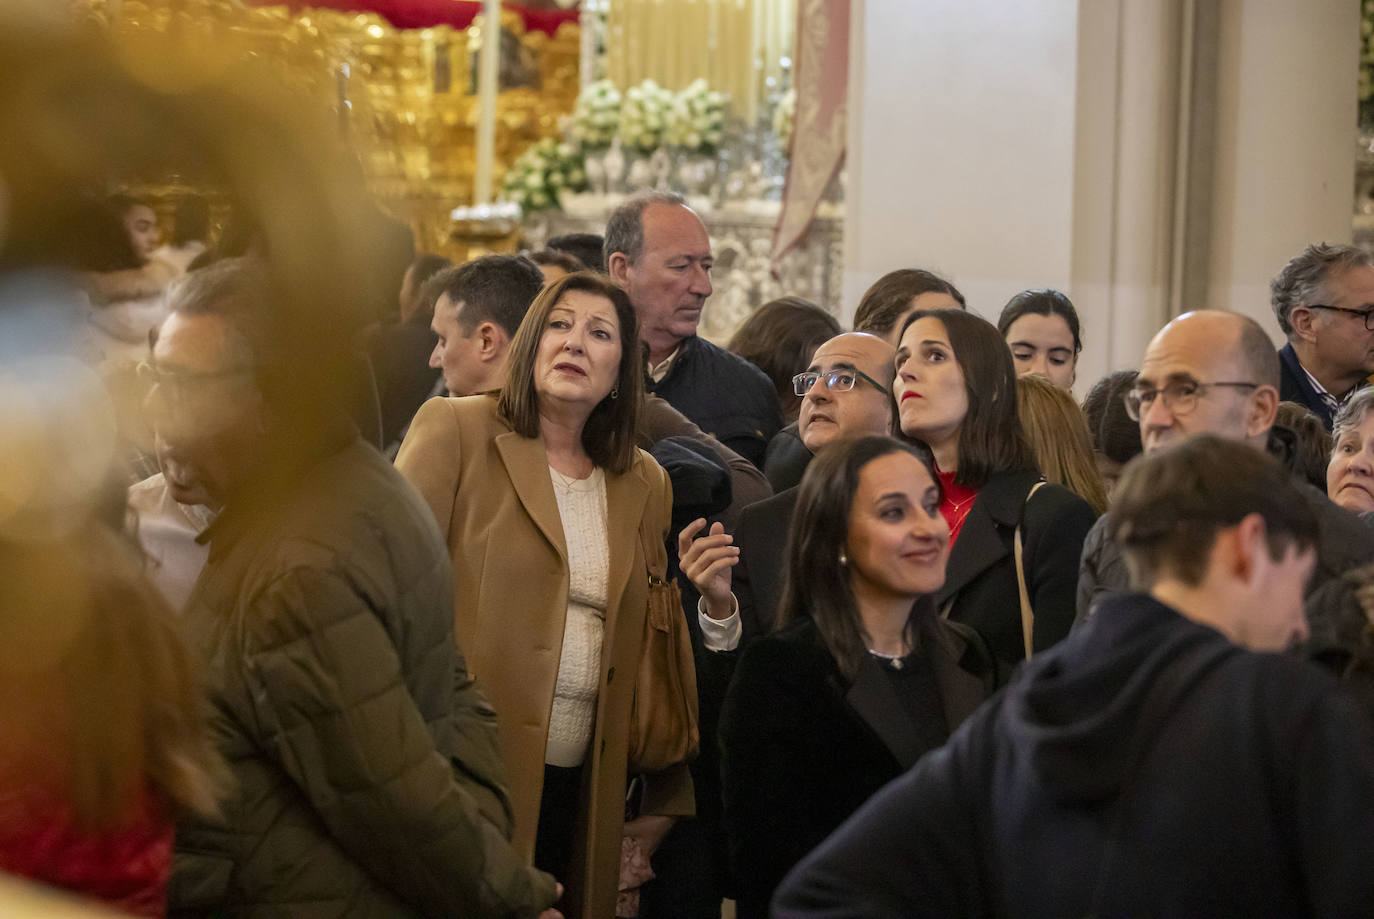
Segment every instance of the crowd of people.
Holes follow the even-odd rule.
[[[879,278],[856,306],[852,331],[819,305],[791,295],[760,306],[725,348],[697,335],[713,284],[708,228],[680,196],[654,191],[621,204],[600,236],[556,237],[541,251],[459,263],[422,253],[409,259],[388,317],[357,335],[337,365],[363,372],[324,396],[300,384],[289,307],[259,234],[212,230],[205,201],[185,200],[162,247],[157,212],[130,197],[107,203],[118,256],[90,269],[86,361],[109,381],[130,476],[108,521],[45,549],[4,547],[5,582],[31,585],[2,601],[0,693],[15,717],[0,724],[0,868],[146,915],[719,917],[727,900],[740,916],[1369,915],[1374,909],[1374,386],[1374,258],[1354,247],[1313,244],[1276,271],[1271,294],[1282,350],[1246,315],[1200,308],[1165,324],[1134,366],[1093,383],[1081,407],[1071,392],[1091,335],[1062,291],[1019,292],[988,322],[945,277],[907,266]],[[100,569],[95,585],[76,597],[61,574],[79,556]],[[120,720],[87,718],[90,695],[119,701]]]

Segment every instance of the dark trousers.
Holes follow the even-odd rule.
[[[546,764],[537,827],[534,858],[535,867],[552,875],[560,881],[564,880],[570,864],[580,803],[583,767],[559,767]]]

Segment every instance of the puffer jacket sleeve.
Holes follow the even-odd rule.
[[[252,698],[253,730],[318,813],[339,845],[386,887],[424,914],[496,917],[534,915],[553,903],[554,879],[523,864],[498,827],[483,817],[473,796],[457,782],[450,762],[439,750],[402,678],[400,663],[383,625],[345,576],[326,569],[299,566],[280,575],[255,597],[253,623],[245,640],[244,672]]]
[[[468,674],[465,662],[460,653],[455,670],[453,713],[453,731],[448,749],[443,750],[452,764],[459,781],[473,795],[483,815],[500,827],[507,838],[513,829],[514,813],[505,787],[506,773],[500,751],[497,713],[486,697],[478,682]]]

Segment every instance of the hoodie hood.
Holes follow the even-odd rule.
[[[1053,650],[1031,660],[1008,688],[1001,716],[1016,755],[1017,769],[1029,769],[1036,785],[1057,802],[1087,804],[1115,797],[1180,697],[1221,658],[1241,651],[1214,629],[1195,623],[1144,593],[1123,593],[1104,598],[1090,622]]]

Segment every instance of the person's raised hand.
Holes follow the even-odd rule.
[[[733,545],[733,537],[725,533],[722,523],[713,523],[708,533],[698,538],[697,534],[706,527],[706,519],[698,518],[683,529],[678,536],[680,569],[696,588],[704,600],[707,615],[714,619],[726,619],[734,612],[731,592],[732,570],[739,560],[739,548]]]

